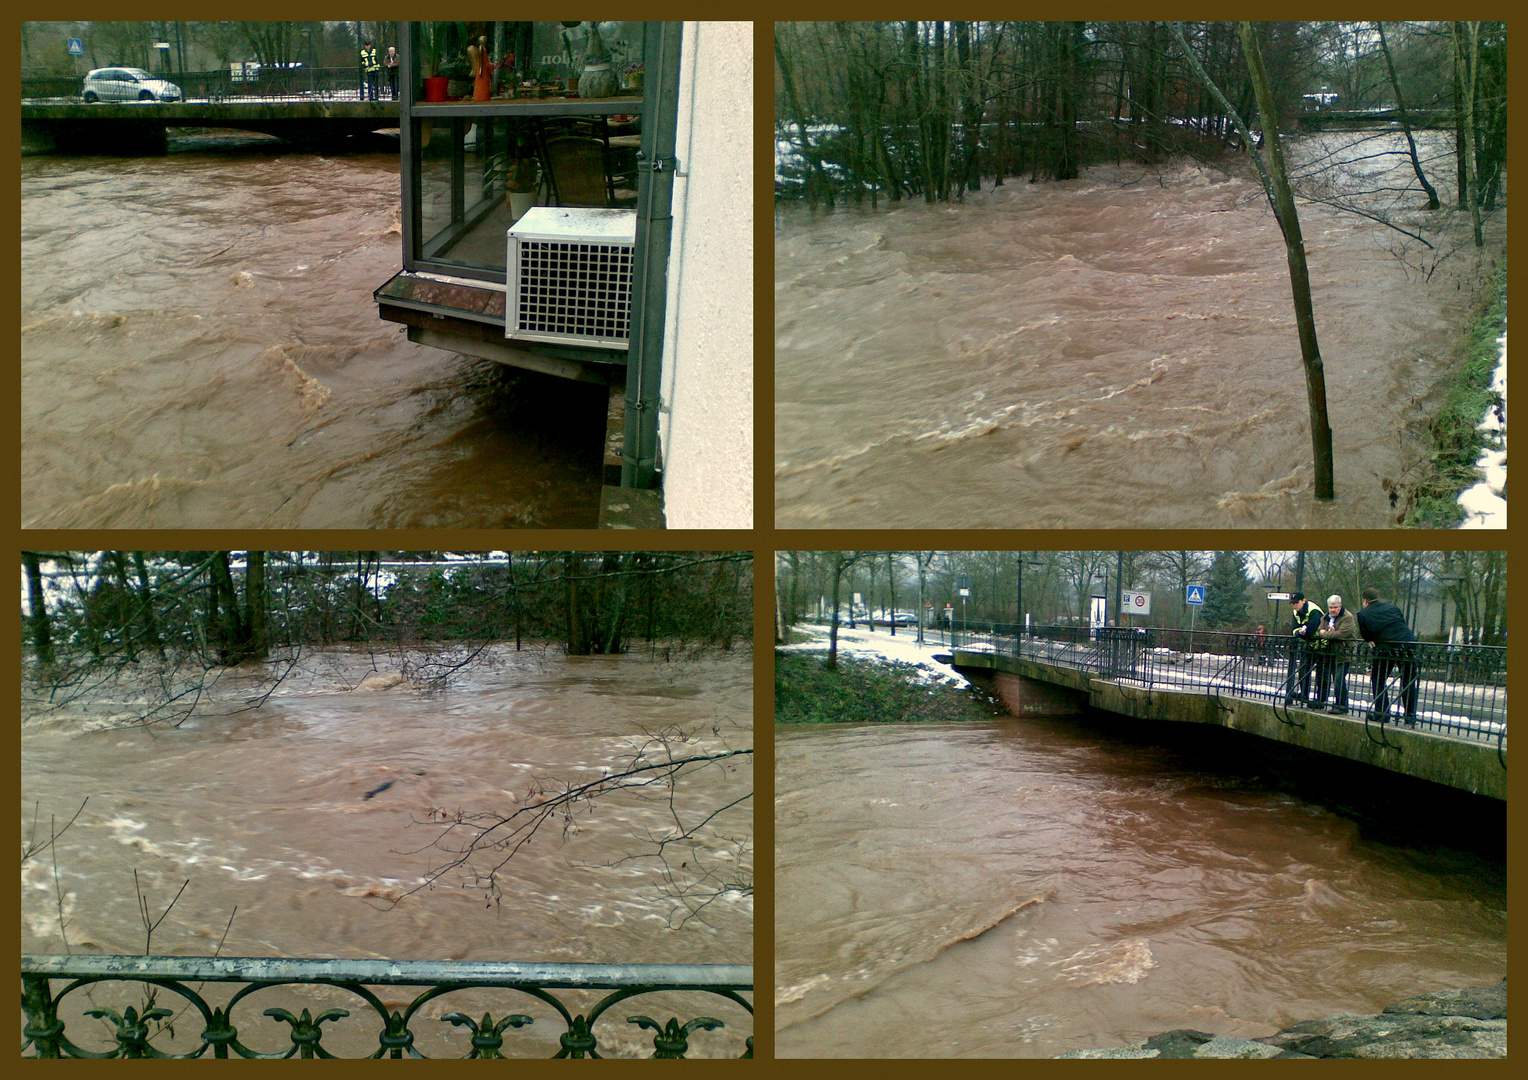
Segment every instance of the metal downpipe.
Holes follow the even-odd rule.
[[[635,243],[640,254],[634,271],[632,323],[626,385],[626,403],[621,474],[621,487],[650,488],[658,486],[658,434],[661,370],[667,299],[667,275],[673,219],[672,214],[682,23],[662,22],[646,38],[644,56],[648,92],[654,96],[651,109],[644,107],[642,145],[638,166],[644,173],[639,189]]]

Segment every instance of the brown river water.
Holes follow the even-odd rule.
[[[603,390],[410,344],[396,324],[380,321],[371,293],[402,267],[397,153],[319,156],[210,135],[178,137],[169,156],[145,159],[24,157],[21,164],[22,523],[24,527],[593,527],[597,519],[606,400]]]
[[[1418,808],[1414,788],[1357,787],[1342,768],[1213,746],[1155,745],[1101,713],[1074,720],[782,728],[776,739],[776,1048],[779,1056],[1052,1057],[1072,1049],[1116,1045],[1179,1027],[1252,1038],[1334,1012],[1372,1012],[1417,993],[1499,982],[1507,968],[1505,848],[1499,810]],[[1473,848],[1449,841],[1479,831],[1493,839]]]
[[[218,687],[213,704],[176,729],[107,726],[103,719],[126,705],[103,700],[26,720],[21,737],[23,836],[39,804],[44,838],[50,813],[63,824],[88,794],[88,806],[58,845],[57,868],[69,944],[75,953],[134,954],[145,947],[134,891],[134,869],[157,917],[186,878],[191,884],[151,941],[155,955],[211,955],[237,906],[221,955],[624,963],[751,963],[752,893],[728,890],[693,921],[664,892],[659,863],[619,860],[648,849],[639,838],[671,827],[666,801],[621,794],[574,818],[572,833],[551,827],[502,869],[503,904],[491,905],[455,876],[391,905],[440,860],[429,810],[507,808],[530,801],[538,777],[580,782],[631,759],[644,733],[676,726],[691,733],[687,751],[751,747],[752,669],[746,656],[652,663],[640,656],[569,658],[541,648],[518,653],[501,648],[445,691],[346,692],[372,669],[371,654],[330,650],[312,655],[261,708],[229,713],[254,691],[237,673]],[[631,1013],[718,1017],[727,1028],[694,1037],[696,1053],[740,1054],[752,1024],[744,1010],[717,997],[689,995],[617,1006],[600,1032],[618,1047],[652,1043],[626,1031]],[[415,1032],[451,1031],[458,1056],[466,1036],[438,1019],[445,1012],[525,1011],[539,1019],[505,1042],[549,1057],[560,1029],[549,1010],[520,995],[487,992],[449,995],[427,1006]],[[375,1029],[356,1000],[294,991],[272,991],[243,1007],[246,1041],[267,1052],[290,1045],[262,1008],[347,1007],[363,1029],[341,1035],[332,1049],[366,1053],[376,1048]],[[22,865],[22,950],[63,953],[53,864],[45,857]],[[749,831],[750,809],[729,828],[710,831],[671,862],[681,882],[697,862],[752,881],[752,846],[740,854],[724,838]],[[675,805],[687,820],[751,788],[749,757],[734,775],[710,766],[681,784]],[[118,1010],[133,1002],[131,991],[116,983],[95,999]],[[445,1043],[432,1036],[419,1044],[426,1053],[444,1052]],[[419,991],[400,990],[384,998],[405,1003]],[[362,795],[389,780],[394,786],[368,800]],[[379,670],[397,670],[388,656],[377,654]]]
[[[1306,204],[1301,207],[1335,448],[1336,503],[1313,501],[1307,402],[1283,242],[1255,179],[1190,165],[1157,172],[1127,165],[1092,167],[1077,182],[1029,184],[1017,179],[951,206],[908,202],[824,211],[797,204],[777,205],[775,222],[776,524],[782,527],[1385,527],[1396,520],[1382,480],[1405,481],[1427,455],[1403,429],[1423,419],[1428,396],[1444,373],[1479,280],[1505,246],[1505,212],[1491,218],[1485,259],[1466,246],[1446,260],[1429,281],[1392,255],[1402,237],[1361,218]],[[1457,221],[1437,254],[1461,244]],[[1410,263],[1438,257],[1415,247]]]

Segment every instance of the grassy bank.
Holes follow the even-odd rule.
[[[1497,404],[1498,396],[1490,386],[1499,355],[1498,339],[1506,312],[1507,266],[1505,258],[1477,308],[1462,349],[1462,356],[1443,392],[1442,406],[1427,427],[1433,454],[1423,477],[1408,490],[1403,526],[1422,528],[1452,528],[1461,523],[1464,513],[1457,501],[1458,494],[1482,479],[1476,463],[1488,442],[1485,434],[1477,428],[1487,410]]]
[[[920,683],[918,669],[912,665],[883,660],[870,660],[839,656],[836,671],[825,667],[825,653],[775,652],[775,719],[777,723],[893,722],[989,720],[1003,711],[990,699],[972,689],[943,684]]]

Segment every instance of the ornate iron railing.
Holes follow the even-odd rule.
[[[1505,647],[1411,642],[1376,647],[1363,642],[1330,642],[1311,648],[1287,634],[1265,635],[1151,628],[1106,627],[1093,630],[1085,625],[1038,626],[958,621],[947,630],[925,631],[961,649],[1006,653],[1052,665],[1089,671],[1108,679],[1151,686],[1270,700],[1278,705],[1345,707],[1350,715],[1382,724],[1400,722],[1419,730],[1505,744],[1507,722],[1506,653]]]
[[[357,997],[381,1022],[372,1058],[427,1057],[414,1046],[421,1008],[443,994],[500,988],[534,1000],[519,1007],[545,1003],[559,1024],[557,1058],[598,1058],[617,1041],[615,1031],[653,1031],[651,1058],[684,1058],[695,1031],[714,1031],[726,1025],[706,1014],[661,1023],[646,1015],[628,1015],[624,1030],[609,1016],[602,1036],[595,1027],[613,1006],[641,995],[676,992],[707,995],[739,1005],[751,1020],[752,969],[746,965],[630,965],[184,957],[22,955],[23,1006],[26,1016],[22,1053],[51,1058],[200,1058],[211,1048],[214,1058],[335,1058],[321,1043],[334,1022],[350,1015],[348,1009],[331,1007],[314,1016],[304,1007],[300,1016],[283,1007],[266,1008],[262,1014],[273,1019],[259,1034],[284,1033],[289,1045],[268,1053],[251,1048],[234,1022],[236,1008],[251,996],[274,987],[331,987]],[[77,1012],[104,1022],[108,1047],[96,1051],[79,1046],[68,1036],[60,1005],[67,1014],[76,1004],[64,1001],[74,992],[106,981],[146,984],[142,1010],[131,1004],[120,1010],[98,1005]],[[508,1011],[475,1019],[457,1011],[432,1018],[466,1032],[463,1058],[502,1058],[506,1029],[522,1029],[537,1022],[529,1014]],[[173,1053],[152,1045],[167,1028],[173,1041],[176,1012],[160,1004],[160,990],[176,995],[199,1014],[202,1025],[194,1050]],[[406,1006],[390,1008],[372,988],[425,987]],[[578,1011],[554,991],[609,991],[584,1013]],[[200,993],[205,983],[244,983],[226,1002],[214,1005]],[[742,1057],[752,1057],[753,1038],[749,1034]],[[56,994],[53,980],[69,980]]]

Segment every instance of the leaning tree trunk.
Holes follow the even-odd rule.
[[[1240,22],[1239,31],[1257,99],[1281,229],[1285,240],[1297,324],[1306,379],[1315,469],[1315,492],[1317,500],[1332,500],[1334,495],[1331,430],[1328,424],[1324,370],[1316,335],[1308,269],[1300,226],[1284,163],[1275,103],[1252,23]]]
[[[1375,25],[1389,78],[1396,100],[1397,110],[1408,145],[1409,155],[1414,172],[1428,197],[1427,210],[1439,209],[1440,203],[1436,190],[1429,182],[1421,165],[1402,93],[1385,36],[1382,22],[1376,20]]]
[[[1285,169],[1271,87],[1251,23],[1240,22],[1238,28],[1260,114],[1264,144],[1268,150],[1268,161],[1253,140],[1245,121],[1197,61],[1177,22],[1170,29],[1190,67],[1234,122],[1257,169],[1285,241],[1295,313],[1306,379],[1315,473],[1315,497],[1322,501],[1334,499],[1331,432],[1327,416],[1324,368],[1317,341],[1307,263],[1298,218]]]

